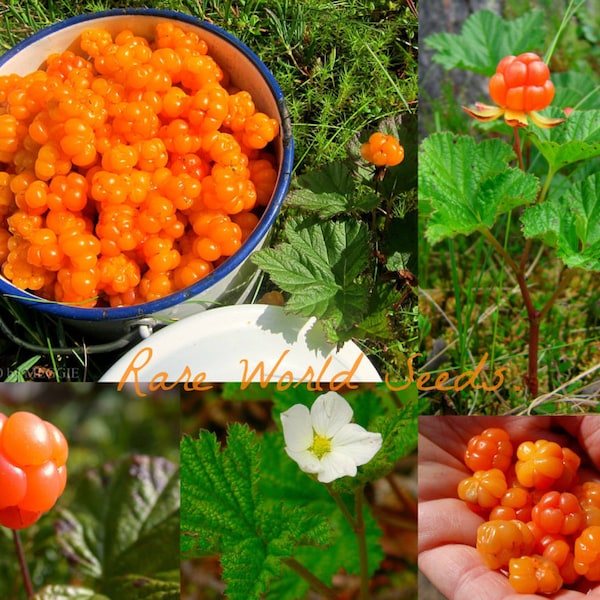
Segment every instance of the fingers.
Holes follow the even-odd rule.
[[[490,570],[483,562],[475,548],[458,544],[449,544],[444,546],[425,551],[419,555],[419,568],[446,598],[453,600],[543,600],[587,600],[600,597],[600,588],[596,588],[590,594],[569,590],[562,590],[556,594],[549,596],[543,596],[531,594],[516,594],[505,575],[499,572]]]
[[[435,500],[419,503],[418,512],[419,531],[418,540],[419,553],[423,552],[444,544],[463,544],[475,546],[478,526],[485,520],[468,509],[463,502],[457,499],[448,498],[441,500]]]
[[[582,448],[590,458],[596,468],[600,469],[600,416],[587,416],[585,417],[573,416],[556,418],[556,422],[578,440]]]
[[[488,568],[483,562],[476,549],[468,546],[456,544],[449,544],[444,546],[425,551],[419,555],[419,567],[422,571],[436,586],[445,597],[454,600],[505,600],[514,595],[514,591],[505,576]],[[519,600],[533,600],[538,597],[530,595],[523,595]]]

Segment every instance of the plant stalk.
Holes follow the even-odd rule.
[[[534,311],[532,315],[528,314],[529,324],[529,337],[528,344],[529,348],[528,365],[526,384],[532,398],[537,397],[539,388],[538,369],[539,338],[540,324],[540,313]]]
[[[355,516],[356,520],[354,530],[357,538],[359,554],[360,568],[361,594],[360,596],[361,600],[368,600],[369,596],[368,551],[367,553],[366,530],[363,509],[363,498],[364,488],[360,487],[355,493]]]
[[[13,532],[13,538],[19,564],[28,597],[32,597],[34,593],[33,587],[28,567],[26,562],[22,544],[18,530],[14,529]]]
[[[296,560],[292,558],[288,558],[283,561],[287,566],[308,582],[314,591],[332,600],[337,600],[338,597],[334,590],[328,586],[300,563]]]
[[[512,258],[505,249],[495,237],[489,229],[484,229],[483,233],[497,251],[498,251],[515,274],[527,312],[529,326],[528,349],[528,366],[526,378],[526,386],[532,398],[537,396],[539,387],[538,372],[539,332],[541,319],[545,313],[538,312],[534,307],[530,291],[528,287],[524,270]],[[556,293],[553,297],[554,301],[558,296]],[[564,289],[559,286],[560,290]]]
[[[517,281],[526,307],[529,325],[528,348],[528,366],[526,378],[526,385],[531,397],[535,398],[538,394],[539,387],[538,372],[539,332],[540,329],[541,315],[534,307],[530,291],[527,285],[525,274],[522,270],[516,273],[517,277]]]
[[[359,555],[360,577],[360,600],[369,600],[368,552],[367,547],[363,505],[364,486],[356,490],[354,499],[355,517],[351,515],[347,507],[338,493],[332,489],[331,485],[326,485],[327,490],[335,501],[354,532],[357,540]]]
[[[518,126],[513,126],[514,136],[514,143],[513,147],[516,155],[517,155],[518,163],[521,170],[525,172],[524,162],[522,152],[519,133],[518,130]]]
[[[355,519],[351,514],[346,505],[338,493],[334,491],[330,484],[326,484],[326,488],[331,496],[334,500],[340,509],[345,518],[355,532],[356,529],[356,523]]]

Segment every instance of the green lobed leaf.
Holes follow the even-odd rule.
[[[593,109],[597,107],[600,93],[600,87],[594,79],[587,74],[576,71],[566,71],[552,74],[552,82],[554,83],[556,91],[553,101],[553,106],[563,109],[570,107],[580,110]]]
[[[228,450],[222,454],[214,433],[202,432],[196,440],[186,436],[182,438],[180,447],[182,470],[181,495],[182,502],[181,521],[181,550],[185,553],[219,553],[231,539],[240,540],[254,535],[254,516],[255,508],[254,489],[258,475],[258,446],[251,443],[249,430],[235,428],[230,431]],[[215,506],[215,498],[221,498],[222,502]]]
[[[45,587],[32,596],[30,600],[111,600],[110,597],[104,595],[98,594],[93,590],[78,586],[58,585],[53,585]]]
[[[164,458],[139,455],[134,455],[122,460],[106,464],[88,472],[78,488],[69,510],[63,510],[57,525],[57,536],[60,547],[82,572],[108,585],[111,579],[133,573],[153,576],[157,573],[179,568],[178,551],[179,511],[179,476],[177,466]]]
[[[424,40],[427,47],[438,50],[432,59],[448,70],[454,68],[467,69],[488,76],[493,74],[499,61],[507,55],[517,55],[524,52],[537,50],[545,43],[544,12],[540,10],[533,10],[516,19],[508,21],[488,10],[481,10],[470,15],[464,23],[460,34],[438,33],[429,36]]]
[[[397,334],[392,325],[393,308],[402,299],[402,293],[396,289],[393,282],[383,282],[374,286],[368,300],[369,306],[366,316],[350,328],[344,330],[331,326],[327,323],[323,323],[327,333],[327,338],[333,343],[341,343],[353,339],[367,339],[375,341],[391,341],[397,339]]]
[[[554,196],[544,203],[528,208],[522,216],[523,232],[526,237],[540,237],[547,243],[557,248],[557,254],[568,267],[575,267],[592,271],[600,271],[600,174],[594,174],[582,181],[572,185],[563,196]]]
[[[318,213],[322,218],[327,218],[344,213],[369,211],[378,205],[379,198],[369,190],[362,190],[361,193],[356,193],[353,177],[348,165],[341,161],[326,165],[317,171],[309,172],[298,177],[297,182],[298,188],[291,191],[286,198],[286,203],[292,206],[299,206],[307,210]]]
[[[392,218],[389,223],[385,231],[381,244],[381,250],[387,257],[386,267],[389,271],[406,269],[416,274],[418,270],[418,262],[415,250],[418,246],[419,240],[419,213],[416,209],[409,212],[401,218]],[[400,257],[402,264],[397,261]]]
[[[430,203],[432,209],[425,234],[428,240],[433,244],[458,234],[468,235],[481,228],[491,228],[498,216],[516,207],[532,203],[536,198],[539,186],[538,179],[515,168],[507,167],[508,163],[514,156],[509,145],[498,139],[489,139],[477,144],[471,137],[454,135],[450,133],[435,133],[422,142],[419,166],[419,199]]]
[[[335,326],[347,327],[365,314],[368,306],[369,286],[359,277],[368,265],[370,249],[368,230],[365,224],[355,219],[321,222],[309,219],[303,220],[292,218],[286,222],[285,231],[287,242],[276,248],[263,250],[253,255],[253,261],[270,275],[271,279],[283,290],[291,294],[287,306],[290,311],[307,316],[330,319]]]
[[[301,545],[326,544],[329,538],[327,523],[318,515],[281,501],[281,495],[276,503],[268,501],[258,493],[258,485],[266,467],[261,466],[261,446],[254,433],[245,425],[235,423],[228,428],[227,445],[222,451],[214,434],[202,431],[196,440],[186,435],[181,442],[182,484],[181,549],[184,556],[196,556],[208,553],[219,554],[227,587],[227,597],[233,600],[258,600],[268,589],[273,579],[279,576],[283,568],[283,559],[291,556]]]
[[[570,164],[595,157],[600,155],[600,110],[591,110],[587,111],[573,111],[563,124],[549,129],[531,128],[530,137],[533,143],[548,162],[551,169],[555,171]],[[555,108],[548,111],[548,115],[554,117],[565,116],[562,112]]]

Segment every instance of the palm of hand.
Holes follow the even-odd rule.
[[[477,527],[485,520],[472,512],[456,495],[457,484],[470,473],[462,459],[468,440],[487,427],[495,426],[505,428],[517,444],[526,439],[550,439],[565,444],[567,437],[574,436],[581,443],[580,456],[587,454],[595,465],[600,465],[600,429],[597,417],[566,417],[562,418],[540,417],[421,417],[419,428],[419,568],[449,600],[530,600],[539,599],[582,600],[586,598],[600,598],[600,584],[584,582],[581,591],[563,590],[551,596],[515,593],[506,576],[487,567],[475,547]],[[562,430],[558,433],[549,431],[557,426]]]

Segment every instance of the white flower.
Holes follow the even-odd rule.
[[[365,431],[363,427],[351,422],[353,414],[352,408],[344,398],[335,392],[329,392],[318,397],[310,410],[305,405],[297,404],[281,414],[281,418],[287,454],[306,472],[316,474],[320,482],[327,483],[344,476],[356,476],[357,467],[370,461],[382,446],[382,434]]]

